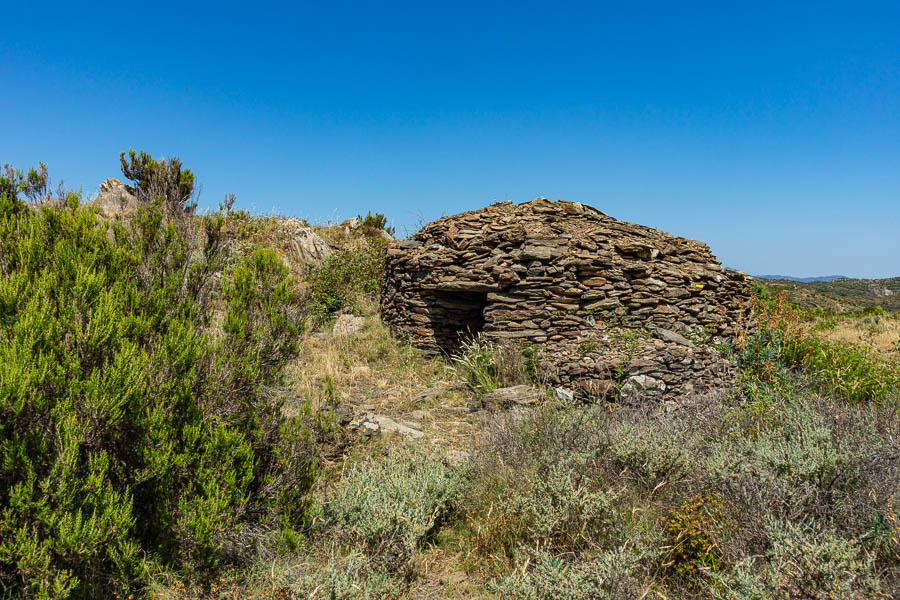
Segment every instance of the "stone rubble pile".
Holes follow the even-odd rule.
[[[381,314],[394,333],[430,353],[456,353],[463,339],[477,334],[497,342],[531,343],[540,345],[554,381],[594,396],[614,396],[626,399],[666,398],[721,387],[730,381],[735,368],[713,347],[749,325],[751,292],[750,279],[742,273],[723,268],[706,244],[615,219],[583,203],[538,199],[523,204],[497,203],[482,209],[442,218],[421,229],[412,239],[394,243],[388,248]]]

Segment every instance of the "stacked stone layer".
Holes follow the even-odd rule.
[[[429,352],[456,352],[464,337],[478,333],[489,339],[541,344],[556,379],[596,395],[671,397],[725,384],[734,370],[711,346],[732,336],[748,322],[751,287],[745,274],[723,268],[706,244],[614,219],[585,204],[540,198],[523,204],[502,203],[439,219],[420,230],[412,239],[393,244],[388,250],[381,313],[393,332]],[[683,336],[706,341],[695,345]]]

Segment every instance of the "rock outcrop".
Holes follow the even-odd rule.
[[[540,344],[554,380],[595,396],[667,398],[725,385],[734,369],[712,346],[733,336],[749,321],[750,280],[742,273],[723,268],[706,244],[615,219],[583,203],[538,199],[523,204],[502,203],[440,219],[424,227],[411,239],[395,243],[388,249],[381,313],[395,335],[406,338],[426,352],[455,353],[464,337],[479,334],[490,340]]]
[[[333,253],[329,245],[304,222],[295,218],[285,219],[282,224],[283,234],[290,240],[286,244],[296,257],[302,262],[312,263],[323,260]]]
[[[97,208],[98,212],[102,217],[110,219],[118,217],[127,217],[133,215],[138,205],[138,200],[126,188],[120,181],[114,178],[107,178],[100,184],[98,196],[92,201],[91,205]]]

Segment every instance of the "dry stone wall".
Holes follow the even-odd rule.
[[[724,385],[735,370],[712,346],[730,338],[748,323],[751,286],[745,274],[723,268],[706,244],[615,219],[583,203],[538,199],[523,204],[501,203],[440,219],[424,227],[411,239],[392,244],[388,250],[381,313],[395,335],[406,338],[426,352],[455,353],[466,336],[480,334],[490,340],[540,344],[554,380],[595,396],[616,396],[624,399],[671,398]]]

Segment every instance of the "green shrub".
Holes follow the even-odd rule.
[[[896,460],[896,447],[892,442],[898,431],[894,411],[876,406],[848,406],[841,400],[806,398],[795,394],[767,405],[735,407],[726,412],[719,432],[702,454],[700,478],[704,489],[713,490],[721,498],[727,521],[736,525],[717,540],[731,563],[768,551],[770,534],[762,526],[772,514],[788,522],[809,521],[872,549],[881,569],[898,572],[896,528],[892,526],[892,500],[900,483],[900,464]]]
[[[364,555],[352,552],[342,557],[333,556],[323,568],[305,570],[297,581],[289,582],[286,587],[299,597],[309,600],[386,600],[400,597],[403,588],[401,582],[390,576],[373,569],[370,561]]]
[[[764,302],[771,302],[774,298],[773,293],[763,284],[756,280],[751,280],[751,284],[754,296],[760,300]]]
[[[135,185],[127,186],[129,191],[145,203],[161,199],[165,210],[172,216],[184,212],[193,213],[197,204],[191,200],[194,193],[194,176],[190,169],[183,169],[178,157],[155,159],[142,150],[138,152],[130,148],[127,160],[125,152],[120,153],[120,164],[123,175]]]
[[[855,325],[856,329],[871,333],[880,333],[888,330],[887,326],[884,322],[884,317],[876,315],[871,315],[861,318]]]
[[[718,546],[718,541],[725,532],[726,526],[722,512],[722,505],[717,497],[698,495],[682,503],[677,509],[672,509],[664,519],[666,533],[668,534],[670,546],[668,568],[678,577],[695,584],[707,577],[712,573],[722,570],[724,563],[723,550]]]
[[[855,344],[828,341],[806,333],[799,324],[800,316],[786,301],[783,295],[779,295],[771,304],[757,303],[756,311],[760,326],[759,330],[746,338],[738,355],[739,364],[750,374],[765,381],[772,381],[788,372],[800,372],[816,383],[821,392],[853,402],[873,401],[895,403],[900,399],[900,363],[878,354],[869,348]]]
[[[830,425],[809,402],[796,398],[792,403],[777,408],[777,421],[769,421],[765,429],[757,429],[754,435],[747,435],[745,431],[721,440],[712,450],[708,467],[713,475],[723,479],[730,478],[752,471],[758,474],[767,472],[778,478],[787,480],[789,488],[800,489],[800,484],[812,484],[822,491],[837,490],[852,484],[852,469],[856,455],[854,444],[859,440],[851,440],[835,434]]]
[[[358,309],[362,295],[376,295],[380,292],[384,279],[384,242],[373,238],[360,247],[351,247],[330,256],[308,275],[310,301],[311,311],[320,316],[326,316],[345,308]]]
[[[389,571],[406,575],[421,543],[452,510],[462,483],[461,476],[445,464],[440,456],[422,454],[420,448],[396,451],[381,462],[373,463],[352,463],[345,470],[331,493],[327,495],[322,507],[322,516],[325,529],[342,540],[358,547]]]
[[[371,212],[367,212],[366,216],[359,215],[360,227],[364,233],[376,232],[383,231],[393,236],[395,232],[395,228],[387,225],[387,218],[381,213],[372,214]]]
[[[0,584],[14,592],[39,598],[106,597],[144,587],[148,572],[160,568],[211,573],[219,565],[251,554],[258,540],[285,520],[302,515],[314,472],[314,449],[308,426],[282,418],[279,401],[269,392],[284,362],[297,351],[292,341],[299,328],[298,298],[275,254],[260,252],[222,273],[218,219],[201,219],[197,241],[184,238],[161,208],[161,197],[149,202],[126,224],[101,222],[90,207],[79,207],[77,196],[70,196],[66,206],[29,209],[16,197],[22,182],[0,177],[0,395]],[[213,316],[224,313],[224,328]]]
[[[900,399],[900,364],[875,352],[870,348],[856,344],[832,342],[815,338],[808,338],[786,346],[786,359],[791,363],[802,365],[804,372],[814,380],[823,393],[855,402],[876,401],[895,403]]]
[[[861,316],[866,316],[883,317],[887,316],[887,312],[882,306],[878,305],[867,307],[857,312]]]
[[[833,330],[837,327],[837,321],[834,317],[830,317],[826,319],[819,322],[815,325],[815,329],[824,331]]]
[[[486,423],[478,450],[470,463],[470,484],[464,507],[467,543],[482,556],[507,559],[513,564],[522,564],[531,548],[541,548],[555,556],[562,553],[579,559],[645,535],[638,532],[646,526],[643,518],[620,508],[628,499],[627,487],[606,466],[607,433],[608,423],[603,411],[594,407],[576,406],[560,401],[548,401],[532,409],[497,415]]]
[[[687,399],[677,410],[613,405],[574,406],[550,400],[534,408],[491,416],[485,423],[478,449],[470,461],[470,481],[462,509],[467,521],[460,531],[466,547],[494,580],[491,587],[502,597],[525,598],[609,597],[610,573],[596,563],[612,549],[632,548],[626,556],[640,557],[623,577],[630,582],[620,597],[640,597],[649,588],[669,597],[795,598],[844,597],[826,586],[818,596],[809,580],[824,582],[823,571],[868,591],[878,585],[892,598],[900,587],[900,535],[894,509],[900,476],[895,439],[900,439],[900,429],[894,409],[876,404],[851,405],[840,399],[809,397],[809,389],[779,381],[772,384],[755,381],[758,390],[752,400],[733,396]],[[794,532],[784,541],[769,525],[774,514],[784,522],[805,523],[804,534]],[[808,556],[789,558],[790,544],[801,544]],[[855,558],[841,557],[846,549],[857,550]],[[791,595],[791,589],[801,589],[810,595]],[[768,557],[751,564],[751,557]]]
[[[473,545],[485,554],[491,554],[499,550],[509,557],[514,557],[517,551],[524,547],[540,547],[557,551],[584,552],[595,548],[607,538],[615,523],[615,505],[618,495],[616,491],[605,489],[602,479],[591,476],[592,469],[584,464],[590,457],[583,454],[560,457],[512,478],[509,473],[493,473],[497,479],[492,483],[492,494],[479,498],[478,504],[470,508],[467,518]]]
[[[642,424],[624,423],[616,430],[610,441],[610,454],[621,468],[651,489],[664,482],[669,483],[683,479],[694,467],[694,457],[689,447],[686,433],[677,427],[664,426],[657,422],[649,421]]]
[[[734,429],[724,431],[719,439],[710,444],[703,461],[703,477],[722,499],[729,515],[738,526],[728,543],[732,555],[745,555],[765,551],[767,535],[760,527],[768,515],[774,514],[794,519],[813,518],[833,521],[840,516],[854,491],[860,486],[859,460],[864,447],[868,452],[874,447],[866,441],[866,433],[842,431],[821,414],[817,406],[806,400],[795,398],[752,413],[738,409],[740,416]]]
[[[709,590],[713,598],[747,600],[809,598],[832,600],[887,597],[880,594],[880,584],[873,568],[873,557],[857,545],[830,532],[773,519],[767,522],[766,527],[771,539],[771,547],[761,566],[753,557],[737,564],[731,573],[711,575],[714,581]]]

